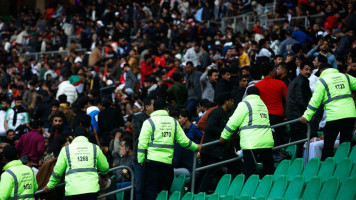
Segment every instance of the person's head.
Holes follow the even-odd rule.
[[[55,113],[53,116],[53,122],[52,120],[53,127],[55,127],[57,129],[61,129],[63,127],[64,123],[64,116],[62,112],[57,112],[59,113]]]
[[[287,76],[288,76],[289,72],[289,68],[287,64],[283,62],[281,64],[280,62],[277,66],[279,67],[277,67],[276,76],[279,78],[283,78]]]
[[[91,124],[91,117],[87,115],[81,115],[79,116],[79,120],[80,126],[81,126],[85,128],[90,128]]]
[[[327,58],[323,55],[319,54],[319,55],[315,57],[312,64],[313,64],[314,68],[318,68],[322,63],[326,63],[327,62]]]
[[[179,72],[175,72],[172,74],[172,78],[174,82],[180,83],[182,80],[181,74]]]
[[[154,99],[149,97],[145,98],[145,99],[143,103],[144,103],[144,109],[145,113],[149,116],[154,110]]]
[[[89,134],[88,129],[87,131],[84,127],[80,126],[77,126],[74,132],[73,131],[73,136],[76,137],[83,136],[87,138],[89,137]]]
[[[7,130],[6,134],[7,138],[9,141],[13,141],[15,139],[16,135],[15,131],[12,129],[8,129],[10,130]]]
[[[67,95],[63,94],[62,94],[58,97],[59,103],[66,103],[67,101]],[[79,100],[78,103],[79,105]]]
[[[37,129],[35,130],[41,131],[41,130],[43,126],[43,124],[41,120],[34,120],[32,121],[31,121],[30,125],[32,129]]]
[[[18,96],[16,97],[15,98],[15,106],[16,108],[20,108],[22,105],[22,97]]]
[[[85,110],[89,107],[90,99],[88,96],[81,96],[83,97],[79,98],[78,103],[78,105],[81,110]]]
[[[230,70],[226,68],[221,68],[223,69],[220,69],[221,78],[226,81],[230,81],[231,75]]]
[[[200,47],[199,43],[195,42],[197,43],[194,43],[194,51],[198,53],[200,51]]]
[[[156,80],[154,77],[150,77],[144,80],[144,86],[147,88],[149,88],[158,82]]]
[[[154,102],[154,111],[161,110],[168,110],[168,104],[164,98],[160,97],[161,98],[157,98]]]
[[[261,80],[262,76],[260,68],[260,65],[254,65],[250,67],[249,72],[252,79],[253,80]]]
[[[261,66],[261,72],[263,76],[268,77],[266,76],[270,77],[274,77],[275,75],[275,70],[273,66],[273,65],[270,64],[270,63],[266,63],[268,64],[263,64],[265,65]]]
[[[326,52],[329,51],[329,46],[328,41],[323,39],[321,43],[320,47],[319,47],[322,52]]]
[[[8,163],[14,160],[17,160],[18,158],[18,156],[17,151],[15,147],[10,145],[8,145],[3,148],[2,156],[3,154],[3,159],[4,163]]]
[[[283,55],[279,54],[277,54],[274,58],[274,63],[276,67],[277,65],[278,67],[279,63],[283,62],[284,58]]]
[[[319,69],[316,73],[316,75],[320,76],[322,72],[329,68],[333,68],[332,67],[329,63],[324,63],[320,65],[319,68]]]
[[[229,111],[233,109],[234,105],[233,96],[232,98],[231,92],[227,92],[229,91],[221,93],[216,97],[215,101],[217,104],[225,109],[227,110],[225,111]]]
[[[249,87],[246,92],[247,95],[258,95],[259,97],[260,93],[260,92],[258,88],[254,86],[250,87]]]
[[[219,73],[217,69],[211,68],[213,69],[208,70],[208,74],[206,75],[208,75],[208,79],[210,83],[215,83],[217,82],[219,77]]]
[[[313,69],[313,65],[312,63],[308,61],[304,61],[300,66],[300,74],[306,78],[309,78],[311,76]]]
[[[7,111],[8,108],[10,107],[11,103],[8,99],[2,99],[1,102],[2,110]]]
[[[192,115],[190,111],[188,110],[183,109],[183,110],[180,111],[179,116],[178,123],[179,121],[179,123],[182,127],[189,126],[192,120]]]
[[[269,47],[269,43],[268,40],[265,39],[261,39],[259,42],[259,47],[260,49],[263,48],[269,49],[270,45]]]
[[[4,147],[10,145],[10,143],[6,140],[3,139],[0,143],[0,154],[1,156],[4,148]]]
[[[124,156],[128,156],[132,154],[133,150],[133,137],[130,135],[125,135],[122,139],[121,144],[120,155]]]
[[[60,106],[60,102],[58,100],[54,100],[51,105],[52,113],[54,113],[58,112],[59,106]]]
[[[186,73],[191,74],[194,70],[194,66],[193,62],[189,61],[186,63],[186,65],[184,69]]]
[[[244,88],[246,88],[248,86],[248,82],[249,76],[247,75],[242,75],[241,77],[240,75],[238,79],[239,83],[239,87]]]
[[[105,97],[106,96],[102,97],[101,101],[100,105],[101,103],[101,106],[105,108],[109,108],[111,106],[112,102],[111,98]]]

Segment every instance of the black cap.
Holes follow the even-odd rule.
[[[319,75],[320,77],[321,71],[322,70],[329,68],[332,68],[332,66],[328,63],[322,63],[319,67],[318,71],[315,73],[318,77]]]

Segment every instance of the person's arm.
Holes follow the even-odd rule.
[[[304,112],[303,117],[308,121],[310,121],[313,116],[319,107],[321,103],[322,102],[326,92],[325,89],[320,80],[318,80],[315,87],[315,90],[310,101],[307,107],[307,110]]]
[[[331,63],[330,63],[334,69],[338,69],[336,58],[334,55],[331,55]]]
[[[109,164],[106,157],[105,156],[100,148],[96,145],[95,144],[95,148],[97,148],[97,167],[100,172],[105,175],[106,174],[108,173],[109,168]]]
[[[217,138],[219,137],[222,130],[218,125],[219,125],[219,123],[222,119],[221,120],[222,116],[221,114],[217,112],[219,111],[217,107],[217,109],[213,110],[211,114],[209,116],[207,121],[207,125],[205,130],[205,134],[208,134]]]
[[[198,147],[198,145],[190,140],[185,134],[183,130],[179,124],[178,122],[176,128],[177,132],[175,140],[176,140],[178,144],[182,147],[190,150],[197,151]]]
[[[201,75],[200,79],[200,83],[202,90],[202,92],[205,88],[207,84],[206,85],[207,81],[206,83],[208,77],[206,72],[205,72]]]
[[[65,146],[61,151],[57,159],[57,161],[55,167],[54,166],[53,171],[48,183],[46,187],[50,189],[54,189],[59,182],[61,181],[62,177],[64,174],[67,167],[67,160],[65,150]]]
[[[229,119],[223,131],[222,132],[220,137],[225,140],[228,140],[231,136],[241,125],[243,121],[248,113],[248,109],[246,104],[244,102],[240,102],[238,105],[237,109],[235,110],[233,114]]]
[[[349,77],[350,81],[351,88],[350,89],[354,91],[356,90],[356,78],[350,75],[346,75]]]
[[[287,92],[288,88],[286,84],[283,82],[281,82],[282,88],[282,94],[283,100],[286,100],[287,96]]]
[[[315,52],[318,50],[319,46],[317,44],[315,47],[310,50],[307,54],[307,58],[312,58]]]
[[[20,138],[16,144],[15,147],[16,148],[19,155],[21,155],[23,148],[23,137],[20,137]]]
[[[5,172],[1,175],[0,188],[0,198],[1,200],[5,200],[9,199],[10,196],[12,192],[14,185],[14,180],[10,174],[6,172]]]
[[[150,143],[150,138],[152,134],[152,130],[151,126],[148,121],[147,119],[143,124],[139,137],[138,147],[137,152],[137,157],[138,163],[143,163],[146,157],[147,150],[148,146],[149,141]]]
[[[37,146],[37,154],[39,157],[43,156],[43,155],[45,151],[45,139],[44,139],[40,141]]]

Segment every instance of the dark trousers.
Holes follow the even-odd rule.
[[[257,162],[262,162],[263,166],[263,170],[262,175],[273,174],[274,170],[273,154],[272,149],[273,148],[267,148],[265,149],[264,149],[243,150],[243,158],[244,160],[243,171],[245,175],[245,180],[246,180],[252,175],[257,173],[255,160],[254,159],[252,155],[252,151]]]
[[[143,180],[144,174],[144,168],[140,165],[142,164],[137,163],[137,161],[134,161],[134,169],[135,185],[136,185],[135,190],[135,199],[138,200],[143,200],[144,186],[144,178]]]
[[[274,128],[273,136],[274,140],[274,146],[278,146],[282,144],[283,144],[283,139],[285,135],[285,128],[284,126],[280,126],[282,127]],[[283,118],[282,116],[269,114],[270,123],[271,125],[278,124],[283,122]]]
[[[144,183],[145,181],[144,190],[144,199],[147,200],[155,200],[157,196],[157,194],[163,190],[169,190],[171,186],[174,177],[174,173],[172,165],[154,161],[149,161],[145,163],[145,174]]]
[[[341,119],[327,122],[324,128],[324,147],[322,151],[322,154],[321,161],[324,161],[327,157],[331,157],[333,154],[333,149],[335,141],[339,132],[340,132],[340,145],[344,142],[351,142],[353,136],[352,132],[354,127],[355,118],[343,118],[345,119]]]
[[[304,139],[307,137],[307,125],[299,122],[298,123],[290,124],[291,142],[296,141]],[[301,144],[297,144],[297,148],[296,157],[298,158],[302,158],[303,156],[303,147],[304,143],[299,143]]]
[[[98,195],[97,193],[88,193],[86,194],[74,195],[70,196],[66,196],[65,199],[68,200],[96,200]]]

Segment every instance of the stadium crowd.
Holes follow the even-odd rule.
[[[270,123],[275,124],[301,117],[306,109],[314,91],[322,69],[333,68],[356,78],[356,2],[336,0],[316,1],[300,0],[296,1],[278,0],[275,12],[264,8],[266,1],[194,0],[131,1],[79,0],[69,4],[50,0],[45,10],[30,10],[23,7],[11,9],[10,17],[0,17],[0,98],[1,102],[0,121],[0,155],[4,146],[15,146],[22,162],[32,168],[37,176],[38,188],[42,189],[47,183],[62,147],[69,144],[77,134],[87,133],[91,142],[100,146],[111,167],[125,165],[134,169],[136,178],[141,176],[137,160],[137,146],[142,124],[154,110],[155,99],[162,98],[168,102],[169,115],[177,119],[188,138],[198,144],[218,140],[230,117],[239,104],[246,96],[246,89],[253,86],[259,88],[261,98],[267,107]],[[235,33],[230,26],[220,31],[217,23],[222,18],[242,14],[252,10],[256,18],[265,13],[269,19],[286,18],[282,26],[271,23],[262,25],[258,19],[252,30],[239,30]],[[240,146],[236,139],[199,152],[200,165],[206,165],[236,156]],[[280,127],[273,131],[274,146],[305,138],[306,126],[300,123],[290,126],[290,131]],[[193,151],[184,149],[176,145],[172,164],[176,174],[184,173],[190,175],[192,168]],[[218,168],[213,168],[200,175],[196,191],[209,192],[211,179],[221,173]],[[326,116],[321,105],[311,123],[313,137],[318,137],[318,131],[323,129]],[[110,187],[126,187],[131,177],[126,170],[119,170],[114,173],[114,183]],[[289,19],[295,16],[309,16],[314,14],[324,14],[323,20],[308,19],[309,25],[293,24]],[[225,167],[229,173],[236,174],[243,172],[241,163],[234,163]],[[49,199],[62,199],[63,189],[57,189],[40,198]],[[44,54],[37,58],[25,53],[54,51],[69,50],[68,54],[58,53],[54,55]],[[100,183],[103,188],[108,185],[108,177],[102,177]],[[297,149],[297,157],[303,157],[303,143]],[[0,160],[0,169],[6,165]],[[87,53],[82,53],[77,49],[85,49]],[[275,158],[280,156],[276,151]]]

